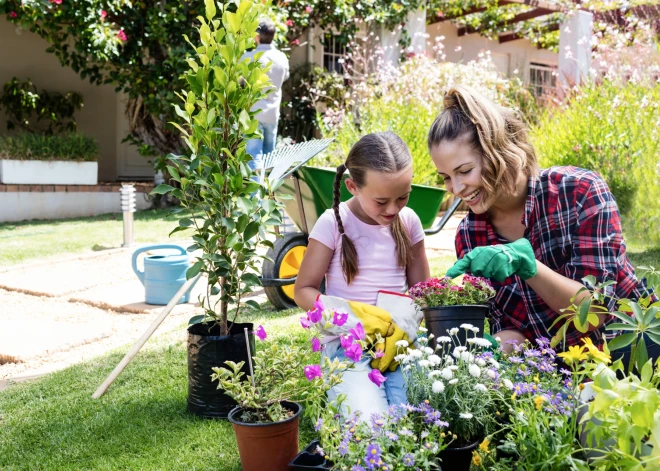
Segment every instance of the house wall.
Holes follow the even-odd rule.
[[[96,139],[99,145],[99,181],[115,181],[124,172],[133,170],[133,174],[145,173],[150,167],[144,158],[140,157],[135,148],[121,143],[124,134],[122,130],[128,127],[121,121],[124,120],[119,97],[110,85],[97,86],[83,80],[71,69],[61,65],[55,55],[46,52],[48,43],[35,34],[17,27],[0,17],[0,87],[15,76],[23,80],[30,78],[38,89],[65,93],[71,91],[75,91],[83,95],[84,107],[74,115],[80,132]],[[6,133],[6,116],[0,108],[0,133]],[[132,167],[125,165],[127,159],[136,164]],[[136,167],[142,167],[136,172]]]

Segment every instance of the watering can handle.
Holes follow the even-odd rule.
[[[133,270],[141,282],[144,284],[144,271],[140,271],[137,266],[137,260],[138,256],[142,253],[150,250],[171,249],[179,250],[182,254],[186,254],[186,250],[179,245],[169,244],[162,244],[156,245],[146,246],[138,249],[133,253],[132,258],[132,266]]]

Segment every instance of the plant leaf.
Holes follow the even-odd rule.
[[[204,266],[204,262],[201,260],[191,266],[186,272],[186,279],[188,280],[198,275]]]
[[[632,333],[623,334],[616,337],[612,339],[608,342],[608,346],[610,350],[616,350],[620,349],[629,345],[634,341],[638,334]]]
[[[161,184],[152,190],[150,194],[165,194],[175,189],[175,188],[170,185],[166,184]]]

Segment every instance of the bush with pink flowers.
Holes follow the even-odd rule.
[[[484,304],[496,294],[488,280],[484,278],[465,275],[461,284],[455,283],[452,279],[447,277],[439,278],[432,278],[426,281],[418,283],[409,289],[409,294],[414,299],[416,304],[422,307],[432,307],[462,305],[475,305]]]

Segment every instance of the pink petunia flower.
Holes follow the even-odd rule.
[[[342,326],[346,323],[348,318],[348,314],[346,313],[334,312],[333,319],[332,323],[337,326]]]
[[[107,11],[103,10],[102,10],[100,14],[101,18],[104,19],[107,17]]]
[[[302,316],[300,319],[301,326],[306,329],[310,328],[311,324],[311,323],[308,317],[306,316]]]
[[[322,376],[321,366],[319,365],[309,365],[304,367],[304,373],[309,382],[316,378],[321,378]]]
[[[257,329],[255,330],[255,334],[259,339],[263,341],[264,340],[267,338],[267,334],[263,326],[259,325]]]
[[[294,24],[292,20],[290,19],[286,21],[286,25],[289,27],[292,27]]]
[[[368,375],[368,377],[371,382],[375,384],[379,387],[387,380],[378,369],[373,369]]]
[[[296,40],[292,41],[292,44],[297,45],[301,44],[300,43],[298,39],[294,39]]]
[[[18,15],[17,14],[15,11],[11,11],[9,15],[11,19],[12,18],[17,18]]]
[[[361,323],[358,323],[355,328],[354,328],[349,331],[351,335],[356,340],[362,340],[365,338],[366,334],[364,329]]]
[[[313,352],[317,352],[321,350],[321,344],[319,339],[315,337],[311,340],[312,350]]]
[[[354,340],[352,336],[348,335],[346,336],[340,336],[341,348],[345,349],[352,345],[353,341]]]
[[[314,304],[313,309],[309,310],[307,314],[310,321],[315,324],[322,320],[322,315],[324,307],[321,301],[317,300]]]
[[[307,13],[311,13],[313,11],[312,7],[308,6],[307,7],[306,5],[305,10]]]
[[[355,343],[346,348],[344,352],[346,357],[350,359],[355,362],[359,362],[362,356],[362,349],[360,345],[356,343]]]
[[[376,351],[375,356],[375,358],[382,358],[384,355],[384,351],[378,350],[380,351]]]
[[[49,0],[50,2],[51,3],[59,5],[62,4],[62,0]]]
[[[122,28],[117,34],[117,38],[121,41],[123,42],[127,41],[127,37],[125,33]]]

